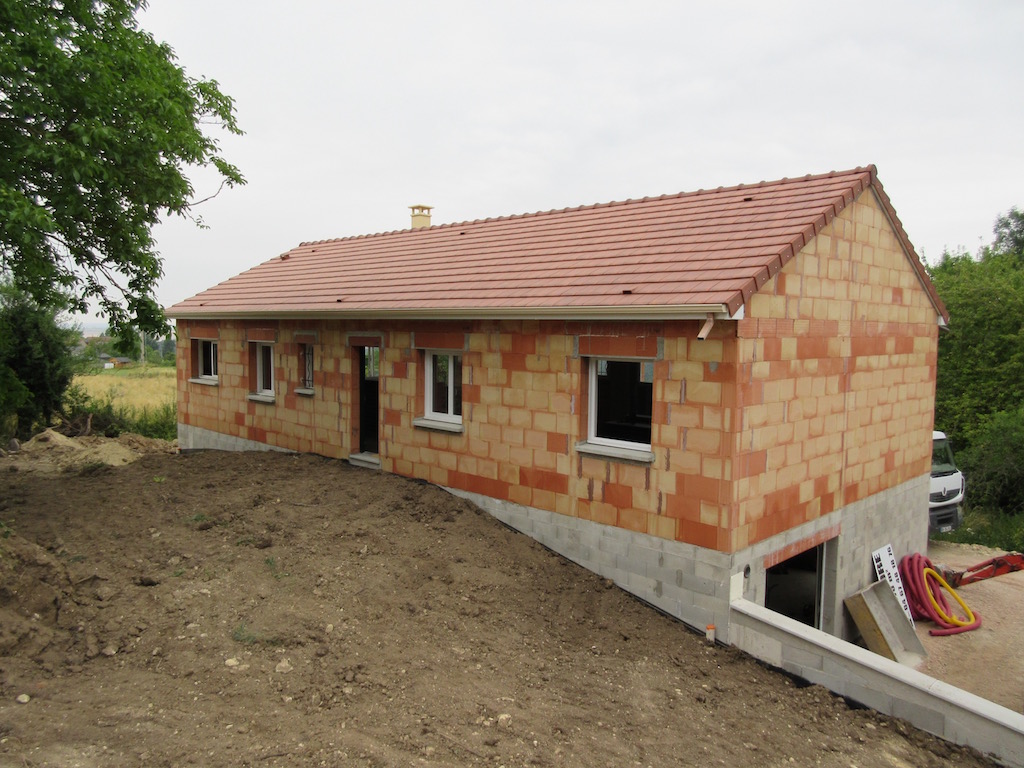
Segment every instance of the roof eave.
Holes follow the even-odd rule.
[[[258,319],[328,319],[343,320],[354,319],[389,320],[461,320],[484,319],[491,320],[514,319],[547,320],[629,320],[704,319],[711,313],[718,319],[731,319],[734,315],[725,304],[686,305],[546,307],[474,308],[428,309],[374,309],[283,311],[244,310],[211,310],[169,309],[166,314],[169,318],[183,320]]]

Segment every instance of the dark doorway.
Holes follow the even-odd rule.
[[[765,607],[815,628],[821,628],[822,583],[824,545],[819,545],[782,562],[766,570],[766,590]]]
[[[379,450],[378,436],[379,430],[379,382],[380,348],[375,346],[360,348],[360,363],[359,394],[360,410],[359,449],[361,453],[377,454]]]

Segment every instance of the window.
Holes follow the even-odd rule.
[[[199,376],[202,378],[217,378],[218,374],[218,342],[209,340],[200,340],[199,344],[200,348],[199,361]]]
[[[425,416],[429,419],[461,424],[462,420],[462,355],[439,352],[426,352]]]
[[[300,386],[301,389],[310,390],[314,389],[314,352],[313,345],[304,343],[299,346]]]
[[[613,447],[650,451],[653,392],[653,361],[608,360],[592,358],[590,362],[589,381],[588,442]]]
[[[192,339],[191,344],[191,364],[192,376],[190,382],[209,385],[218,385],[218,341],[203,339]]]
[[[254,354],[250,355],[250,360],[254,368],[251,389],[254,394],[273,397],[274,389],[273,344],[256,342],[252,344]]]

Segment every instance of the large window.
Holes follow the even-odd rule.
[[[595,444],[632,449],[650,450],[653,394],[653,362],[646,361],[617,360],[592,358],[590,362],[589,379],[590,384],[588,441]]]
[[[462,355],[440,352],[426,352],[425,416],[429,419],[461,424],[462,420]]]

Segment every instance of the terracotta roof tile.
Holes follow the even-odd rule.
[[[168,309],[172,317],[310,315],[381,317],[392,315],[451,317],[533,314],[550,317],[625,314],[692,315],[709,311],[735,313],[748,297],[864,190],[872,186],[940,314],[946,314],[877,178],[874,166],[814,176],[473,221],[332,240],[307,242]]]

